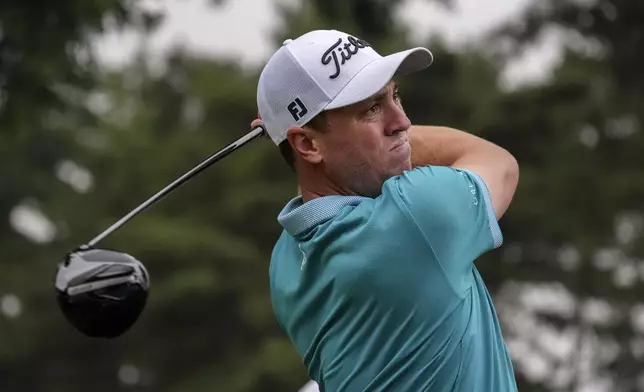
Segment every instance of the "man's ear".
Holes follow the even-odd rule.
[[[318,163],[322,161],[322,156],[319,147],[318,141],[314,132],[313,131],[301,128],[290,128],[287,132],[287,138],[295,154],[299,155],[304,160],[310,163]]]

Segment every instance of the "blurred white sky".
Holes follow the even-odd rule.
[[[244,65],[253,66],[262,64],[274,49],[269,37],[278,22],[274,4],[278,2],[289,5],[299,4],[299,0],[226,0],[223,6],[212,7],[212,0],[143,0],[144,7],[166,11],[168,16],[159,32],[149,39],[146,46],[150,56],[157,59],[169,46],[178,44],[187,48],[193,53],[209,56],[224,56],[240,60]],[[429,0],[408,0],[398,16],[412,27],[414,38],[419,40],[430,34],[440,34],[452,45],[457,47],[474,42],[481,33],[519,14],[531,0],[453,0],[454,8],[449,11]],[[521,82],[538,82],[547,76],[551,65],[558,59],[559,51],[551,37],[536,49],[530,51],[519,61],[508,68],[504,74],[506,80],[511,86]],[[96,47],[101,61],[107,66],[120,66],[129,60],[140,41],[134,33],[110,34],[96,41]]]

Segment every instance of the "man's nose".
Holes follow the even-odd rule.
[[[388,120],[386,128],[385,126],[385,131],[388,137],[396,133],[406,131],[411,127],[411,122],[401,106],[393,102],[389,105],[388,114]]]

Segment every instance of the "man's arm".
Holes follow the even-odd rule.
[[[412,126],[408,132],[412,151],[412,167],[431,165],[438,166],[448,166],[459,169],[469,170],[479,175],[483,180],[488,188],[497,220],[501,218],[507,209],[514,195],[519,180],[519,168],[516,159],[506,150],[488,141],[468,133],[446,127],[430,126]]]

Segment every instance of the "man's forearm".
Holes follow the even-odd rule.
[[[469,163],[473,160],[485,159],[508,153],[500,147],[481,138],[465,132],[451,128],[438,126],[412,126],[408,133],[412,152],[411,157],[413,167],[429,165],[442,166],[453,166],[465,162]]]

